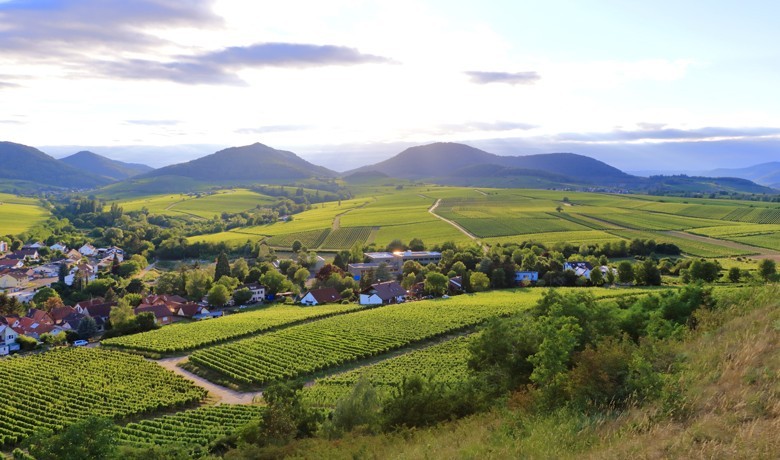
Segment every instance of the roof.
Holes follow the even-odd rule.
[[[0,277],[5,276],[10,276],[18,280],[25,280],[29,277],[24,273],[21,273],[17,271],[5,271],[7,272],[0,273]]]
[[[164,317],[171,316],[171,312],[166,305],[147,305],[137,307],[134,311],[136,315],[141,314],[139,313],[149,312],[153,313],[156,318],[160,318]]]
[[[250,284],[245,284],[240,288],[247,288],[251,290],[255,290],[266,289],[266,287],[258,283],[248,283]]]
[[[450,278],[449,283],[453,284],[455,286],[459,289],[462,289],[463,285],[463,280],[462,276],[455,276],[457,277]]]
[[[335,288],[331,287],[325,287],[327,288],[316,289],[310,290],[307,294],[311,294],[319,305],[319,303],[335,302],[341,300],[341,296]]]
[[[76,304],[76,306],[80,306],[82,308],[87,308],[93,305],[98,305],[104,303],[105,303],[105,299],[102,297],[96,297],[86,301],[81,301]]]
[[[197,314],[201,311],[201,307],[195,303],[187,303],[180,305],[176,312],[177,315],[189,317],[195,316]]]
[[[111,307],[116,306],[116,302],[107,302],[109,303],[104,303],[92,305],[87,308],[88,315],[94,318],[102,318],[104,319],[110,317]]]
[[[32,319],[37,322],[49,324],[53,324],[54,322],[52,318],[46,311],[35,308],[31,308],[27,313],[26,317]]]
[[[79,313],[74,311],[74,312],[68,315],[62,319],[62,324],[68,324],[73,330],[77,329],[82,319],[86,317],[86,315],[79,314]]]
[[[17,259],[7,258],[5,259],[0,259],[0,266],[16,266],[20,264],[21,260]]]
[[[592,270],[593,266],[588,262],[579,261],[575,262],[565,262],[564,266],[568,265],[569,266],[573,269],[579,269],[577,268],[583,269]]]
[[[22,259],[26,257],[32,257],[37,255],[38,253],[36,249],[22,249],[13,252],[7,255],[7,259]]]
[[[73,307],[67,306],[60,307],[55,307],[49,312],[49,316],[56,322],[64,320],[68,316],[77,312]]]
[[[362,292],[367,293],[374,293],[383,300],[389,300],[395,297],[404,296],[407,294],[406,290],[398,283],[394,281],[373,284]]]

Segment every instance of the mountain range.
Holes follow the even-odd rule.
[[[249,185],[257,183],[289,184],[312,180],[331,181],[341,176],[348,182],[386,182],[395,179],[452,185],[490,187],[563,188],[647,192],[714,192],[775,193],[772,189],[743,178],[727,177],[652,176],[648,178],[631,175],[593,158],[572,153],[554,153],[519,156],[500,156],[467,145],[455,143],[436,143],[409,148],[386,160],[341,174],[324,167],[313,164],[288,151],[278,150],[259,143],[245,146],[228,148],[197,159],[156,169],[144,165],[124,163],[84,150],[59,161],[32,147],[0,141],[0,182],[15,188],[37,184],[66,189],[92,189],[102,187],[106,194],[188,192],[216,185]]]

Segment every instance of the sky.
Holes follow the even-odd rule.
[[[704,170],[780,160],[780,28],[776,26],[780,2],[759,1],[519,0],[264,1],[222,0],[0,0],[0,139],[30,145],[58,157],[86,148],[113,158],[161,166],[208,154],[221,148],[257,142],[296,153],[313,162],[341,171],[390,157],[409,146],[439,141],[464,142],[504,156],[565,151],[590,155],[625,170]]]

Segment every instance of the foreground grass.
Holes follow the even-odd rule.
[[[337,441],[311,439],[292,445],[286,453],[290,458],[388,458],[411,459],[445,458],[480,459],[501,458],[583,458],[603,459],[622,458],[777,458],[780,454],[780,355],[780,287],[772,286],[736,292],[723,302],[729,307],[712,312],[701,312],[697,330],[675,346],[680,368],[677,381],[659,402],[612,415],[590,416],[568,410],[540,415],[529,415],[513,410],[511,401],[506,408],[430,428],[375,436],[355,434]]]

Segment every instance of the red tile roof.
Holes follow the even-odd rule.
[[[315,289],[308,291],[314,298],[318,304],[330,302],[335,302],[341,300],[341,296],[336,289],[331,287],[326,287],[328,288]]]

